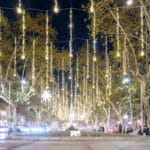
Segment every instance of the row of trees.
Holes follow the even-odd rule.
[[[26,20],[25,39],[25,47],[26,57],[23,61],[21,58],[22,46],[22,25],[21,16],[14,21],[10,21],[6,16],[2,15],[1,28],[1,43],[0,47],[1,53],[1,95],[4,95],[8,97],[12,100],[16,107],[20,107],[20,112],[32,117],[36,114],[37,119],[54,117],[60,120],[65,120],[69,119],[68,113],[70,112],[70,106],[74,107],[73,111],[78,113],[77,114],[74,119],[81,120],[87,120],[93,122],[101,121],[106,122],[109,124],[110,118],[121,120],[124,113],[130,113],[132,112],[133,116],[140,116],[143,123],[150,124],[149,80],[150,76],[149,59],[149,8],[143,0],[134,4],[134,8],[128,7],[124,7],[124,1],[120,0],[116,1],[108,0],[94,1],[94,12],[89,12],[89,20],[92,22],[89,25],[89,29],[93,38],[96,34],[97,44],[102,43],[106,43],[101,48],[97,48],[96,53],[96,61],[93,60],[93,47],[91,43],[87,52],[87,43],[84,44],[79,51],[74,52],[73,62],[72,66],[73,70],[73,79],[69,79],[69,73],[70,63],[68,50],[56,48],[53,44],[53,53],[50,52],[50,43],[57,41],[56,37],[57,33],[51,25],[52,18],[49,15],[49,58],[53,60],[49,64],[48,79],[48,84],[52,93],[52,96],[48,102],[41,103],[41,91],[45,88],[46,80],[46,74],[47,66],[45,58],[45,45],[46,33],[45,29],[46,25],[46,17],[44,13],[30,14],[26,13],[25,20]],[[33,89],[33,83],[33,68],[31,67],[33,64],[33,40],[35,40],[35,64],[34,68],[36,73],[35,78],[35,84]],[[12,76],[15,68],[14,63],[15,54],[14,51],[14,40],[16,36],[17,41],[16,66],[17,76]],[[123,78],[128,76],[131,78],[131,82],[126,86],[122,84]],[[19,82],[21,78],[25,78],[29,83],[21,87]],[[145,54],[143,57],[139,55],[142,43]],[[143,12],[143,25],[141,25],[141,7]],[[96,18],[95,26],[93,27],[94,15]],[[71,93],[70,87],[73,86],[73,93]],[[51,70],[53,73],[53,77],[51,77]],[[121,55],[116,55],[119,51]],[[94,29],[96,33],[92,33]],[[122,74],[124,70],[126,74]],[[129,102],[129,97],[131,101]]]

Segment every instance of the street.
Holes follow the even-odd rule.
[[[149,137],[145,137],[125,138],[112,138],[91,138],[80,138],[76,137],[78,138],[70,138],[46,139],[42,140],[38,139],[22,140],[1,140],[0,143],[0,150],[34,150],[32,149],[39,150],[101,150],[128,150],[149,150],[150,148],[150,139]]]

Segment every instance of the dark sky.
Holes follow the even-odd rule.
[[[63,10],[58,14],[54,14],[52,11],[53,22],[53,26],[56,27],[57,33],[58,31],[58,35],[57,37],[58,41],[64,41],[69,40],[69,31],[68,27],[69,21],[69,11],[65,8],[71,8],[69,7],[77,8],[81,8],[82,5],[86,5],[88,2],[88,0],[58,0],[58,3],[61,9],[65,9],[67,10]],[[86,28],[86,24],[83,20],[87,18],[87,13],[83,11],[80,11],[74,10],[73,13],[74,26],[73,31],[73,37],[76,38],[82,38],[87,39],[88,37],[88,29]],[[23,5],[25,8],[26,9],[30,8],[46,10],[53,10],[54,0],[22,0]],[[1,6],[3,11],[4,10],[8,15],[14,13],[15,16],[15,11],[14,11],[7,9],[8,8],[16,8],[17,3],[18,5],[18,0],[0,0],[0,8]],[[83,43],[83,41],[81,40],[75,40],[73,44],[74,45],[74,49],[78,49]],[[58,46],[63,46],[67,47],[67,42],[65,43],[57,43]],[[5,10],[4,7],[6,7],[7,8]]]

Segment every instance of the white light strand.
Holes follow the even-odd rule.
[[[105,50],[106,64],[106,100],[108,100],[110,95],[111,95],[112,91],[111,93],[111,77],[112,79],[111,74],[111,69],[109,57],[108,52],[108,39],[106,35],[105,42]]]
[[[112,70],[110,65],[109,70],[109,97],[112,93]]]
[[[93,60],[93,75],[92,84],[92,88],[95,89],[95,62]]]
[[[73,18],[72,9],[70,9],[70,17],[69,15],[70,21],[69,27],[70,33],[70,37],[69,46],[70,54],[70,58],[74,57],[73,56],[73,49],[72,45],[73,39]]]
[[[93,16],[93,49],[94,51],[93,60],[95,63],[97,59],[96,56],[96,11],[94,9]]]
[[[143,29],[144,25],[143,15],[144,17],[143,12],[143,6],[141,6],[141,16],[140,14],[141,18],[141,54],[139,55],[144,56],[144,37],[143,32],[144,34],[144,27]]]
[[[89,79],[89,41],[87,39],[87,63],[86,61],[87,71],[86,78]]]
[[[49,82],[48,83],[49,77],[49,33],[48,28],[49,30],[48,26],[49,28],[49,19],[48,12],[46,12],[46,35],[45,48],[45,52],[46,66],[46,87],[48,90],[48,84]]]
[[[79,85],[79,57],[77,53],[77,57],[76,68],[76,86],[78,89]]]
[[[70,63],[70,69],[69,78],[71,82],[70,85],[71,86],[70,93],[71,91],[70,97],[71,95],[70,100],[70,111],[73,111],[73,87],[72,83],[73,85],[72,76],[72,72],[73,72],[72,68],[72,64],[73,50],[73,45],[72,47],[73,39],[73,30],[72,32],[73,26],[73,14],[72,9],[70,9],[70,13],[69,17],[70,21],[69,27],[70,31],[70,35],[69,48]]]
[[[2,11],[0,6],[0,58],[2,54],[2,50],[1,52],[2,48],[1,50],[2,38]]]
[[[32,60],[32,87],[34,91],[35,89],[35,40],[33,40],[33,47]]]
[[[126,42],[126,38],[124,36],[124,44],[123,57],[123,75],[126,76],[127,74],[127,51]]]
[[[119,37],[120,39],[119,34],[119,24],[120,26],[119,19],[120,19],[119,14],[119,8],[117,8],[117,19],[116,17],[117,21],[117,28],[116,26],[117,30],[116,28],[117,32],[117,57],[120,57],[120,41]]]
[[[2,54],[1,43],[2,45],[2,34],[1,30],[2,22],[2,11],[0,6],[0,58]],[[0,79],[2,79],[2,72],[1,59],[0,60]]]
[[[109,62],[108,49],[108,40],[106,35],[105,40],[105,51],[106,65],[106,81],[108,79],[109,75]]]
[[[65,82],[64,69],[64,57],[62,60],[62,109],[64,112],[65,108]]]
[[[17,40],[15,36],[14,47],[14,71],[13,76],[16,77],[16,70],[17,72],[16,67],[16,58],[17,46]]]
[[[45,48],[45,58],[48,62],[49,57],[49,53],[48,55],[49,49],[49,19],[48,12],[46,12],[46,35]]]
[[[53,43],[51,41],[51,48],[50,61],[50,70],[51,76],[50,80],[52,83],[53,79]]]
[[[94,90],[95,88],[95,69],[96,55],[96,12],[94,9],[93,16],[93,34],[92,32],[93,36],[93,52],[94,50],[93,59],[93,73],[92,86]]]
[[[22,17],[22,54],[21,59],[25,60],[23,59],[25,59],[25,28],[26,30],[25,21],[25,10],[23,10]]]
[[[99,87],[98,76],[99,78],[98,71],[98,64],[96,67],[96,99],[98,103],[98,97],[99,91]]]

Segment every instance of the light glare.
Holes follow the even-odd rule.
[[[133,4],[133,0],[127,0],[127,2],[126,2],[128,6],[129,6]]]

